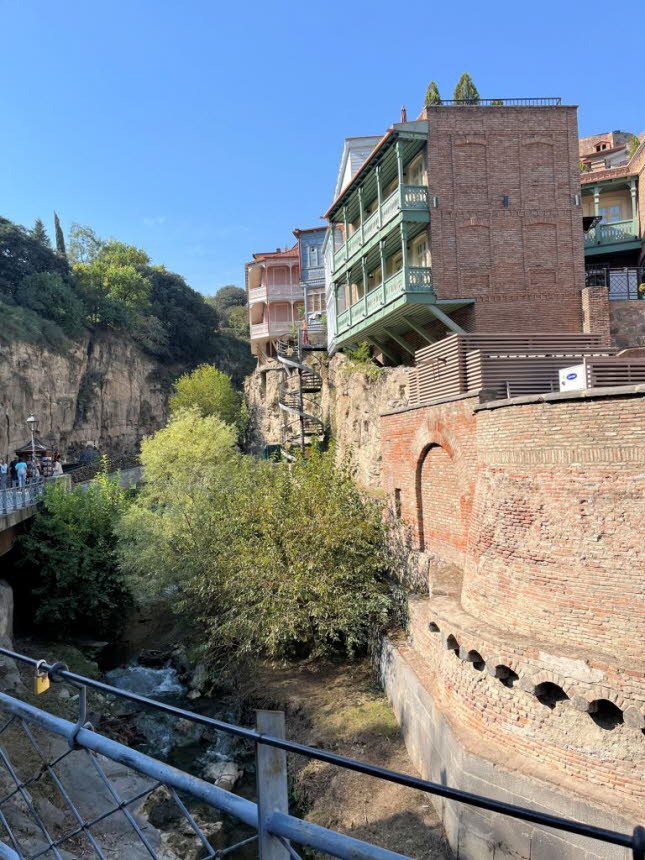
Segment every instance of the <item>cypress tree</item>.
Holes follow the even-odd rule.
[[[64,236],[57,213],[55,211],[54,214],[55,236],[56,242],[56,249],[59,255],[66,258],[66,250]]]
[[[436,81],[431,81],[427,89],[425,97],[425,106],[434,105],[440,105],[442,102]]]
[[[455,88],[453,96],[454,100],[470,104],[479,104],[479,93],[471,78],[467,73],[463,73],[458,82]]]
[[[31,231],[32,237],[46,247],[51,248],[51,243],[45,228],[43,221],[39,218],[37,218]]]

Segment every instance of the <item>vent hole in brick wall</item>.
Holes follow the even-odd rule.
[[[453,652],[458,655],[459,649],[459,644],[455,637],[452,634],[447,637],[446,644],[446,649]]]
[[[500,664],[495,667],[495,677],[505,686],[511,689],[519,679],[518,674],[506,665]]]
[[[554,709],[558,703],[568,700],[568,696],[560,686],[551,682],[543,682],[535,687],[535,695],[539,702],[549,708]]]
[[[601,728],[605,730],[611,730],[624,723],[622,710],[609,700],[605,699],[599,699],[590,703],[589,713],[593,721]]]
[[[485,666],[485,660],[479,652],[475,650],[469,650],[467,657],[467,661],[472,663],[474,669],[480,672],[484,670]]]
[[[435,622],[430,622],[428,625],[428,630],[431,632],[436,633],[440,632],[440,628],[439,627]]]

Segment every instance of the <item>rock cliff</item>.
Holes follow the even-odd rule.
[[[320,396],[320,417],[331,430],[339,459],[351,453],[356,469],[356,478],[359,484],[367,489],[381,490],[381,457],[379,416],[381,412],[397,409],[407,404],[409,369],[402,366],[377,370],[374,366],[366,369],[351,364],[344,355],[338,354],[331,358],[312,357],[309,361],[323,377],[323,387]],[[285,375],[282,366],[276,362],[254,371],[246,380],[245,393],[254,433],[254,447],[258,450],[268,444],[279,444],[282,440],[284,415],[278,407],[278,388]]]
[[[28,342],[18,342],[0,346],[0,456],[12,456],[16,447],[25,443],[29,436],[25,420],[32,412],[41,420],[37,436],[59,449],[65,459],[72,460],[87,443],[113,455],[131,452],[143,436],[157,430],[166,420],[170,370],[142,353],[130,339],[110,332],[95,332],[72,344],[66,352],[58,353]]]

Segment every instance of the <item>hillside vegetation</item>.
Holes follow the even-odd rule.
[[[253,367],[247,342],[234,336],[228,327],[225,334],[220,333],[220,316],[216,309],[186,283],[182,276],[169,271],[162,265],[153,265],[145,251],[113,239],[102,240],[88,227],[73,225],[66,244],[57,222],[57,248],[53,249],[41,221],[30,230],[0,217],[0,344],[23,340],[40,343],[56,350],[63,350],[67,342],[95,329],[110,329],[130,335],[140,348],[163,363],[190,366],[211,362],[226,367],[238,383]]]

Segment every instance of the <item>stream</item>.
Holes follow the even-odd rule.
[[[234,736],[150,709],[143,709],[137,704],[114,698],[109,705],[111,716],[127,722],[134,735],[130,745],[151,756],[212,783],[212,776],[208,772],[209,766],[223,762],[233,762],[243,771],[233,787],[221,786],[248,799],[255,800],[255,770],[254,751],[249,745]],[[169,661],[158,668],[134,662],[104,671],[104,680],[110,685],[189,710],[230,722],[236,722],[237,716],[226,703],[210,697],[188,698],[189,689]],[[220,848],[252,835],[251,831],[233,819],[224,816]],[[183,797],[191,813],[198,812],[201,820],[216,821],[220,819],[219,814],[196,802]],[[238,855],[243,858],[257,857],[256,847],[252,845],[241,850]]]

